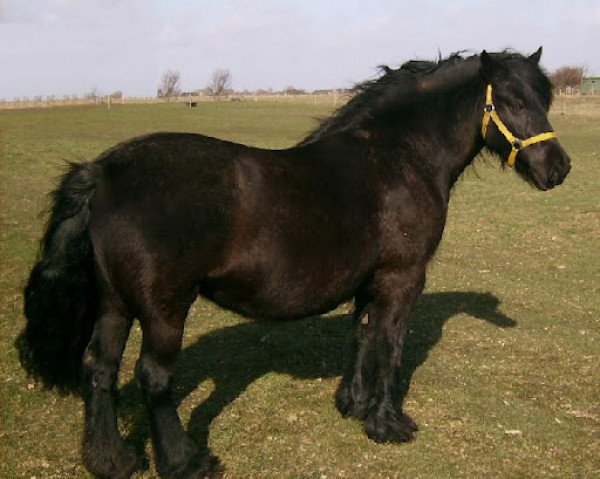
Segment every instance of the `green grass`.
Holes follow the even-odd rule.
[[[415,442],[405,445],[377,445],[366,439],[357,421],[340,419],[332,400],[342,366],[349,322],[347,305],[327,316],[277,325],[250,322],[203,301],[197,301],[189,318],[176,388],[183,422],[199,443],[207,442],[226,467],[226,478],[351,478],[360,477],[447,478],[600,477],[600,116],[597,102],[568,102],[559,101],[552,120],[573,161],[573,171],[564,185],[548,193],[536,192],[509,171],[502,171],[495,160],[482,161],[467,171],[454,189],[444,241],[431,265],[427,288],[411,320],[404,375],[410,385],[405,408],[422,426]],[[93,107],[0,111],[1,172],[0,287],[0,395],[0,478],[88,477],[78,456],[83,412],[80,401],[45,391],[26,378],[18,363],[12,342],[23,324],[21,290],[36,253],[44,219],[39,216],[65,160],[92,159],[104,149],[132,136],[159,130],[193,131],[271,149],[291,145],[314,125],[313,118],[326,115],[332,106],[309,103],[202,103],[194,110],[171,104],[114,106],[110,111]],[[135,326],[124,360],[119,418],[124,435],[149,450],[147,424],[137,388],[130,380],[141,337]],[[155,477],[152,466],[138,477]]]

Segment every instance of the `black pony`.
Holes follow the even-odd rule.
[[[194,134],[160,133],[130,140],[106,152],[93,162],[72,165],[54,194],[54,202],[39,261],[32,270],[25,292],[26,327],[18,341],[22,364],[47,385],[73,391],[82,379],[86,413],[82,455],[86,466],[96,476],[127,478],[136,469],[136,457],[118,433],[115,409],[115,385],[121,358],[133,320],[138,319],[143,331],[142,351],[135,370],[148,406],[158,473],[165,478],[199,477],[210,473],[211,461],[184,432],[171,395],[173,377],[189,306],[200,295],[246,316],[274,319],[297,318],[324,312],[349,299],[355,298],[355,328],[350,359],[336,395],[336,406],[343,415],[362,419],[367,436],[378,442],[410,440],[417,426],[402,410],[399,373],[407,319],[424,286],[427,266],[443,234],[451,187],[484,146],[515,166],[516,172],[542,191],[562,183],[570,168],[570,160],[552,132],[546,115],[551,103],[551,84],[539,66],[541,49],[529,57],[507,52],[462,58],[459,54],[438,62],[410,62],[396,70],[387,68],[379,79],[360,85],[356,96],[296,147],[277,151],[259,149]]]

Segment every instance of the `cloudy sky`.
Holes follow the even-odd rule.
[[[589,74],[600,75],[600,0],[412,0],[196,0],[0,0],[0,98],[46,95],[83,94],[95,87],[105,93],[120,89],[128,96],[153,96],[164,69],[179,69],[184,91],[207,86],[211,72],[218,67],[231,69],[235,89],[282,88],[290,85],[307,89],[345,87],[374,75],[376,66],[384,63],[394,67],[411,58],[433,58],[460,50],[493,51],[509,47],[527,53],[544,46],[543,64],[549,71],[566,64],[586,66]]]

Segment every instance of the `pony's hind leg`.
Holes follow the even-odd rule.
[[[159,301],[158,304],[146,305],[144,315],[140,318],[143,334],[142,351],[136,367],[136,376],[142,388],[150,419],[156,466],[159,475],[164,478],[204,478],[217,470],[217,460],[208,453],[202,454],[195,443],[190,439],[184,431],[172,397],[172,384],[178,353],[180,352],[185,319],[194,296],[188,301]]]
[[[96,323],[93,334],[83,359],[85,412],[85,428],[82,446],[83,461],[88,470],[98,477],[107,478],[129,478],[139,465],[133,448],[126,446],[117,428],[115,405],[116,384],[119,366],[132,323],[131,319],[122,313],[113,305],[107,302],[101,308],[101,314]]]

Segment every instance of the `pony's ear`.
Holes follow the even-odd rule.
[[[485,79],[490,80],[491,78],[494,62],[490,54],[483,50],[480,56],[481,68],[481,73]]]
[[[528,57],[528,61],[529,60],[537,65],[539,62],[541,57],[542,51],[542,47],[541,45],[538,49],[538,50]]]

